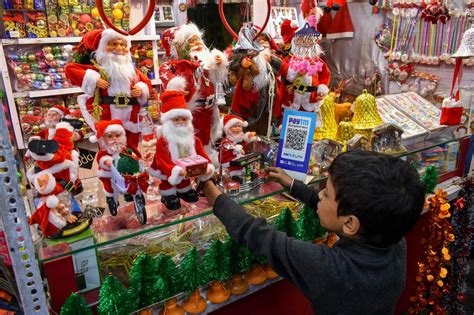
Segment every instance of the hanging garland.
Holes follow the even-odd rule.
[[[411,304],[408,313],[413,314],[427,313],[442,314],[446,313],[446,309],[442,302],[443,295],[450,292],[449,284],[445,283],[452,257],[448,247],[454,240],[453,228],[449,221],[451,215],[450,206],[446,199],[447,195],[446,191],[438,190],[434,195],[428,198],[428,204],[430,209],[428,225],[424,230],[424,236],[421,242],[424,246],[424,254],[418,264],[418,275],[416,276],[417,286],[415,295],[410,298]]]
[[[467,276],[469,272],[469,259],[471,236],[471,216],[470,212],[474,202],[474,182],[473,178],[468,178],[462,183],[463,187],[460,192],[458,197],[453,203],[456,210],[453,214],[452,223],[454,230],[455,240],[453,244],[449,247],[452,255],[452,264],[450,270],[449,285],[451,289],[450,294],[446,296],[444,301],[448,314],[466,314],[465,306],[466,292],[466,286]]]

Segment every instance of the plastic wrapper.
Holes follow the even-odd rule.
[[[70,58],[70,52],[65,45],[41,46],[43,45],[33,45],[31,46],[23,46],[20,48],[16,46],[9,46],[6,52],[8,64],[12,74],[11,76],[14,90],[18,92],[24,91],[56,89],[71,87],[70,81],[66,80],[64,69],[67,62]]]

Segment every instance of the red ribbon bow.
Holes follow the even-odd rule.
[[[127,190],[129,194],[134,195],[137,193],[138,188],[139,186],[141,190],[146,193],[148,186],[149,175],[145,172],[137,176],[135,175],[124,175],[125,183],[128,186]]]

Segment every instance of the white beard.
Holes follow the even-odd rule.
[[[54,121],[54,120],[49,118],[45,118],[44,123],[45,128],[48,129],[54,129],[55,127],[60,121]]]
[[[105,150],[109,155],[113,156],[118,154],[124,150],[127,146],[127,139],[125,135],[122,136],[122,137],[116,140],[111,140],[107,142],[106,142],[104,138],[100,138],[98,141],[99,146],[101,150]]]
[[[301,58],[303,58],[308,57],[307,50],[304,49],[300,50],[296,49],[296,45],[297,45],[293,39],[292,44],[291,53],[295,56]],[[324,52],[319,44],[315,43],[312,47],[311,49],[314,53],[309,57],[313,57],[317,56],[319,57],[325,54],[324,53]]]
[[[135,68],[132,62],[131,54],[129,53],[125,55],[116,55],[112,53],[102,52],[96,52],[95,57],[97,62],[104,70],[108,76],[109,87],[108,89],[109,95],[115,95],[121,93],[125,93],[130,97],[130,86],[132,82],[136,76]]]
[[[190,52],[189,53],[189,54],[191,61],[195,61],[196,59],[202,63],[204,63],[211,59],[211,55],[207,47],[203,45],[202,46],[198,46],[192,47]],[[199,51],[194,51],[199,48],[201,48],[201,50]]]
[[[244,132],[235,133],[229,132],[230,133],[226,134],[227,138],[236,144],[237,144],[243,141],[245,135]]]
[[[270,49],[264,49],[253,59],[254,61],[257,65],[260,73],[253,78],[254,88],[256,90],[260,90],[264,87],[268,85],[268,70],[267,66],[268,62],[266,61],[265,56],[271,54]]]
[[[161,133],[170,145],[179,145],[185,148],[189,149],[194,148],[195,141],[194,130],[193,126],[190,120],[189,120],[186,126],[175,127],[172,121],[165,121],[162,126]]]

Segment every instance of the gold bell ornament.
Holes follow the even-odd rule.
[[[354,137],[355,133],[353,124],[350,120],[346,119],[345,121],[341,121],[339,124],[337,134],[337,141],[342,142],[344,142],[349,140]]]
[[[382,124],[383,122],[378,112],[375,97],[369,93],[364,89],[361,95],[356,98],[354,108],[354,116],[352,120],[355,130],[355,134],[360,134],[370,139],[372,129]]]
[[[322,122],[322,126],[320,129],[320,139],[327,139],[336,140],[337,132],[338,127],[335,118],[335,107],[334,96],[328,95],[324,97],[320,110],[321,118]]]

